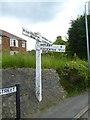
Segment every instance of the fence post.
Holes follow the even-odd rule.
[[[16,84],[16,120],[20,120],[21,116],[20,107],[20,85],[18,84]]]

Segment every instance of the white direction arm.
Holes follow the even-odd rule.
[[[44,45],[41,45],[40,48],[42,50],[47,51],[60,52],[65,52],[65,45],[52,45],[48,46]]]
[[[45,44],[52,44],[52,42],[44,37],[40,35],[41,34],[37,32],[36,34],[36,32],[32,32],[26,29],[27,28],[22,28],[22,34],[26,36],[30,37],[36,40],[37,41],[41,42]]]

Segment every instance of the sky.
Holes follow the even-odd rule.
[[[53,42],[54,42],[59,34],[65,40],[66,37],[68,37],[68,33],[67,35],[68,30],[70,27],[70,21],[77,18],[79,14],[80,15],[83,15],[85,11],[85,2],[87,2],[87,0],[33,0],[33,3],[32,0],[1,0],[0,5],[0,29],[4,30],[13,34],[26,40],[27,40],[27,50],[30,50],[35,49],[35,45],[36,41],[35,40],[24,35],[22,35],[22,27],[26,28],[30,31],[35,32],[40,32],[42,36]]]

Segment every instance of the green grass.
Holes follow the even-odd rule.
[[[31,68],[35,68],[36,66],[36,58],[35,54],[33,55],[32,55],[28,53],[27,54],[23,53],[25,54],[19,54],[11,56],[11,55],[4,54],[2,58],[2,67],[5,68],[12,67],[19,68],[17,67],[21,68],[25,67],[28,68],[26,67]],[[41,57],[42,61],[42,68],[47,68],[52,69],[50,68],[57,69],[58,67],[62,67],[67,63],[67,59],[66,58],[62,59],[59,58],[61,57],[57,58],[59,57],[55,58],[54,56],[46,55],[42,55],[42,59]]]
[[[63,68],[63,67],[67,62],[69,60],[65,59],[67,58],[61,59],[57,57],[57,58],[53,56],[43,56],[42,59],[42,68],[47,68],[52,69],[50,68],[56,69],[60,67]]]
[[[42,55],[41,62],[43,70],[44,68],[53,69],[59,69],[59,68],[63,69],[66,65],[69,66],[70,66],[71,63],[73,67],[79,68],[81,66],[85,68],[87,68],[87,64],[86,62],[79,59],[75,60],[67,59],[69,58],[63,57],[50,55],[46,54],[48,55]],[[28,53],[24,53],[22,54],[18,54],[11,56],[12,55],[3,54],[2,57],[2,67],[5,68],[11,67],[20,68],[26,67],[27,69],[27,67],[30,68],[35,68],[36,66],[36,58],[35,54],[33,55]]]
[[[87,90],[87,88],[90,88],[90,71],[88,71],[88,66],[86,61],[78,59],[79,58],[75,59],[69,59],[65,57],[57,55],[57,54],[55,55],[51,54],[53,55],[47,54],[43,54],[42,57],[42,69],[54,69],[56,70],[60,77],[60,82],[65,90],[67,91],[68,95],[68,96],[72,96],[81,92]],[[25,53],[21,54],[19,54],[12,56],[5,54],[2,55],[2,68],[11,68],[9,67],[16,68],[24,68],[22,67],[29,68],[36,68],[36,58],[35,54]]]
[[[23,53],[24,54],[19,54],[11,56],[11,55],[4,54],[2,57],[2,67],[5,68],[11,67],[16,68],[21,68],[26,67],[27,69],[27,67],[31,68],[35,68],[35,55],[29,56],[31,55],[27,54]]]

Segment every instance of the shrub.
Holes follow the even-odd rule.
[[[79,93],[83,91],[87,90],[88,87],[90,87],[90,74],[89,74],[90,72],[88,71],[87,64],[83,61],[82,60],[80,64],[80,60],[79,63],[75,61],[71,61],[69,62],[65,65],[63,69],[57,69],[57,71],[60,77],[60,82],[66,91],[67,91],[69,97],[70,96],[71,96]]]

